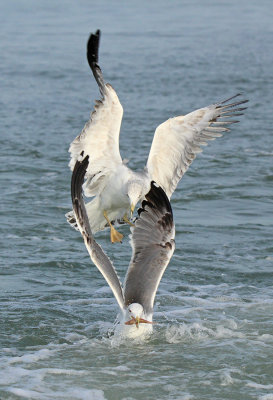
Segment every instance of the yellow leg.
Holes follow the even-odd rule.
[[[104,216],[104,217],[107,221],[110,227],[110,238],[112,243],[119,242],[121,243],[123,238],[123,235],[116,230],[111,223],[111,222],[108,217],[106,212],[105,210],[103,214]]]
[[[134,224],[130,222],[127,216],[127,214],[126,213],[123,217],[123,220],[131,226],[134,226]]]

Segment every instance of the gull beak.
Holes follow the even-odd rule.
[[[136,324],[137,328],[139,324],[139,317],[137,318],[132,317],[132,319],[126,322],[125,321],[125,325],[131,325]]]
[[[135,205],[133,204],[131,204],[131,219],[133,214],[134,213]]]
[[[135,324],[138,329],[140,323],[155,324],[152,322],[139,317],[134,318],[133,316],[132,319],[126,322],[125,321],[125,325],[133,325]]]
[[[150,321],[140,318],[139,319],[139,323],[145,323],[150,324],[154,324],[154,322]]]

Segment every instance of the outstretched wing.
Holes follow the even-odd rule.
[[[81,161],[76,161],[73,172],[71,182],[71,193],[73,208],[77,225],[83,237],[85,245],[93,263],[95,264],[104,277],[111,289],[121,309],[124,309],[124,300],[123,293],[120,282],[114,267],[111,261],[95,240],[92,234],[88,218],[86,212],[86,210],[82,195],[82,186],[85,174],[88,167],[88,155]]]
[[[171,258],[175,248],[175,244],[174,240],[175,234],[175,230],[171,206],[165,192],[159,187],[152,182],[150,190],[142,203],[142,208],[138,209],[139,216],[132,231],[131,245],[133,251],[132,256],[125,280],[124,294],[126,306],[135,302],[142,305],[146,314],[152,313],[155,295],[162,276]]]
[[[202,152],[201,146],[207,145],[207,141],[212,140],[218,137],[222,136],[221,132],[230,131],[227,125],[238,122],[229,118],[242,115],[241,111],[245,110],[245,107],[238,107],[249,100],[244,100],[226,104],[226,103],[241,95],[238,94],[222,102],[199,109],[184,116],[179,116],[166,121],[157,127],[152,144],[147,163],[147,166],[151,179],[157,182],[164,190],[169,198],[170,198],[178,183],[189,167],[195,158],[197,153]]]
[[[71,143],[69,150],[71,154],[71,160],[69,165],[72,171],[76,162],[84,151],[84,155],[88,155],[90,162],[87,171],[86,177],[87,179],[84,185],[84,191],[87,196],[94,196],[101,192],[109,175],[122,161],[119,151],[119,135],[123,112],[123,109],[119,101],[117,94],[110,84],[105,84],[101,70],[98,64],[98,55],[100,35],[100,31],[90,35],[87,45],[87,57],[89,65],[98,84],[102,99],[96,101],[94,110],[79,136]]]

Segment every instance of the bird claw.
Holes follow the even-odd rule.
[[[111,241],[112,243],[116,243],[118,242],[122,243],[122,240],[124,236],[122,235],[124,234],[119,233],[112,225],[111,227],[111,231],[110,235]]]

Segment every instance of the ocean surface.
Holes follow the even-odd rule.
[[[273,72],[273,10],[271,1],[242,0],[216,1],[209,0],[175,1],[63,1],[3,0],[0,4],[0,40],[1,202],[0,353],[0,399],[83,400],[176,400],[273,399],[273,200],[273,114],[272,110]],[[132,168],[142,168],[146,161],[155,128],[167,119],[219,101],[241,92],[249,101],[245,115],[223,137],[211,142],[196,158],[171,199],[176,225],[176,251],[164,275],[156,297],[154,318],[157,323],[151,338],[143,343],[116,340],[112,333],[118,308],[109,288],[90,260],[80,235],[67,224],[64,215],[71,208],[68,146],[88,119],[99,92],[86,60],[86,43],[89,33],[98,29],[102,30],[100,62],[106,80],[114,86],[124,107],[120,149]],[[122,245],[111,245],[108,230],[95,236],[112,259],[122,280],[131,257],[127,226],[120,228],[126,237]]]

